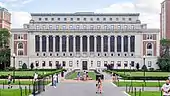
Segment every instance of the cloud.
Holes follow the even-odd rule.
[[[12,26],[10,27],[15,28],[23,28],[23,24],[28,23],[30,22],[28,21],[32,18],[31,17],[30,13],[26,12],[19,12],[13,11],[11,12],[12,16]]]
[[[21,7],[22,7],[26,4],[32,2],[34,0],[1,0],[1,2],[5,2],[3,3],[7,5],[7,7],[18,7],[16,8]]]
[[[138,13],[140,13],[140,17],[138,18],[143,22],[141,23],[145,23],[148,24],[148,28],[159,28],[160,26],[160,16],[159,18],[160,11],[161,7],[160,9],[160,3],[164,0],[135,0],[132,2],[126,2],[116,3],[104,8],[98,9],[97,8],[96,12],[100,13],[104,12],[102,13],[135,13],[133,12]]]

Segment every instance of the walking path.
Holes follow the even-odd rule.
[[[95,80],[91,80],[83,82],[83,81],[70,80],[66,80],[62,81],[63,80],[59,79],[60,81],[57,85],[57,87],[55,88],[51,86],[47,86],[46,89],[46,91],[36,96],[57,96],[55,95],[60,96],[95,96],[96,94],[96,90],[97,90],[96,86],[96,82]],[[103,91],[102,96],[114,96],[112,95],[116,94],[116,96],[130,96],[127,94],[125,94],[123,89],[116,87],[113,83],[109,82],[111,81],[111,76],[109,74],[103,73],[102,74],[104,75],[105,79],[103,83]],[[97,96],[99,95],[101,96],[99,93]]]

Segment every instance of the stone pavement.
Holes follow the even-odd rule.
[[[48,86],[46,89],[46,91],[36,96],[93,96],[97,95],[98,96],[96,93],[96,83],[92,82],[77,82],[79,83],[75,82],[76,83],[72,82],[71,83],[69,82],[70,83],[65,82],[59,83],[57,86],[57,88],[51,87],[53,86]],[[101,95],[99,93],[99,96],[109,96],[113,96],[113,94],[116,94],[116,96],[129,96],[126,94],[122,92],[124,91],[119,88],[114,86],[111,83],[105,82],[103,84],[103,94]]]

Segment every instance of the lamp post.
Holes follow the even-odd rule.
[[[13,60],[13,83],[15,83],[15,53],[12,54]]]
[[[145,59],[146,59],[144,54],[143,59],[144,67],[143,71],[144,69],[144,75],[143,73],[144,77],[144,84],[145,82],[145,78],[146,80],[145,75],[146,75],[145,72]]]

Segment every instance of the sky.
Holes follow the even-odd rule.
[[[61,13],[74,12],[72,13],[79,12],[87,12],[106,13],[140,13],[140,19],[144,24],[148,24],[148,28],[159,28],[160,24],[160,8],[161,10],[160,3],[164,0],[0,0],[0,6],[3,7],[4,7],[9,10],[9,11],[12,15],[12,28],[22,28],[23,26],[23,24],[28,23],[31,18],[30,13],[37,13],[35,12],[44,13],[51,13],[49,12],[56,13]]]

